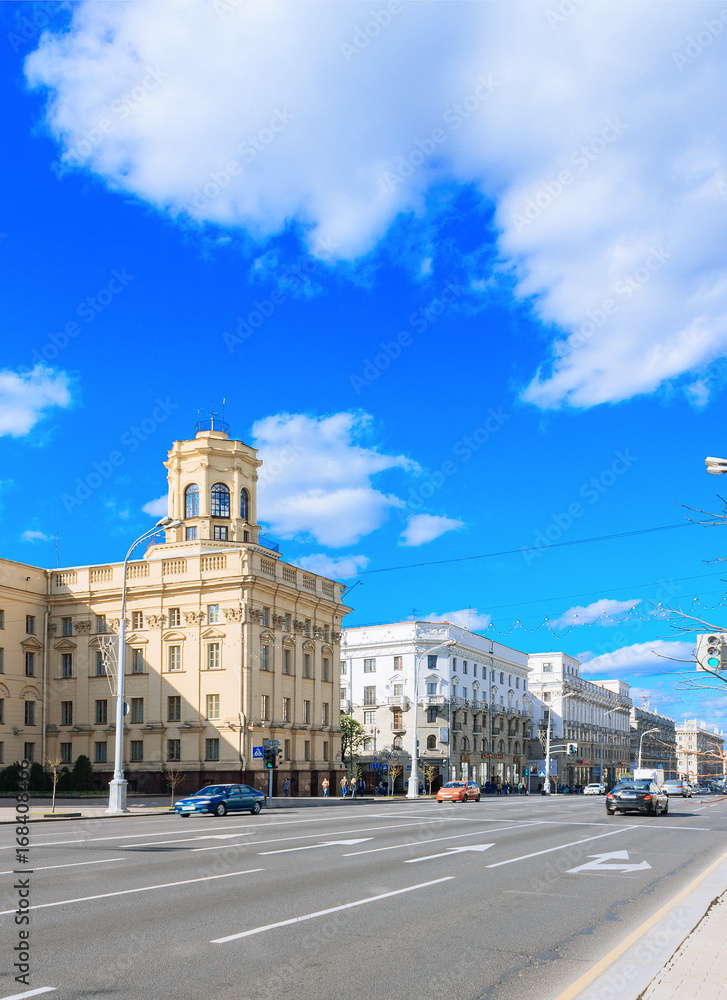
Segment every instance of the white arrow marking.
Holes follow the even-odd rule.
[[[273,851],[263,852],[257,852],[261,855],[269,855],[308,850],[328,846],[343,845],[347,846],[361,843],[374,838],[361,838],[359,839],[339,840],[335,841],[325,842],[318,844],[303,846],[287,849],[281,849]]]
[[[613,864],[604,863],[609,859],[622,859],[627,860],[629,856],[627,850],[615,852],[594,855],[589,857],[595,859],[568,871],[568,873],[577,873],[583,871],[616,870],[626,872],[650,869],[651,865],[645,861],[638,864],[625,864],[621,862]]]
[[[458,853],[469,852],[484,852],[495,844],[483,844],[479,845],[451,847],[444,852],[437,854],[414,859],[409,859],[403,863],[415,863],[423,861],[430,860],[442,857],[448,857]]]

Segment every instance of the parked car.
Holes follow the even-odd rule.
[[[437,800],[440,804],[445,801],[462,801],[460,802],[474,801],[479,802],[481,797],[479,785],[473,781],[450,781],[440,788],[436,795]]]
[[[584,795],[602,795],[606,793],[606,789],[604,785],[599,783],[591,783],[586,786],[584,790]]]
[[[665,792],[655,783],[644,780],[623,780],[616,784],[606,797],[606,811],[608,815],[612,815],[616,812],[638,812],[649,813],[655,816],[668,813],[669,801]]]
[[[667,796],[676,795],[680,795],[684,798],[692,797],[692,789],[690,784],[686,781],[682,780],[671,779],[664,782],[663,789]]]
[[[210,813],[223,817],[227,812],[238,811],[248,811],[252,814],[259,814],[265,801],[265,794],[246,785],[234,784],[206,786],[192,795],[175,802],[174,811],[182,817],[187,817],[194,813]]]

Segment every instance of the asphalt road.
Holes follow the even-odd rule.
[[[31,826],[30,925],[30,985],[15,983],[16,909],[14,827],[0,827],[0,999],[49,987],[57,998],[264,1000],[339,1000],[445,1000],[551,1000],[727,850],[727,801],[671,799],[667,817],[606,816],[602,797],[484,799],[478,804],[392,803],[210,817],[152,817],[77,821]]]

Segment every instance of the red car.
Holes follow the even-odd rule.
[[[476,782],[470,781],[451,781],[442,786],[437,793],[437,802],[441,803],[445,801],[459,801],[463,802],[472,801],[480,802],[480,789]]]

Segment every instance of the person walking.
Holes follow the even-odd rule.
[[[328,797],[329,783],[328,779],[324,778],[322,783],[323,793],[323,797]]]
[[[286,778],[283,785],[284,797],[289,797],[290,783],[289,779],[287,778]]]
[[[341,779],[341,798],[345,798],[347,794],[348,790],[348,779],[345,773]]]

